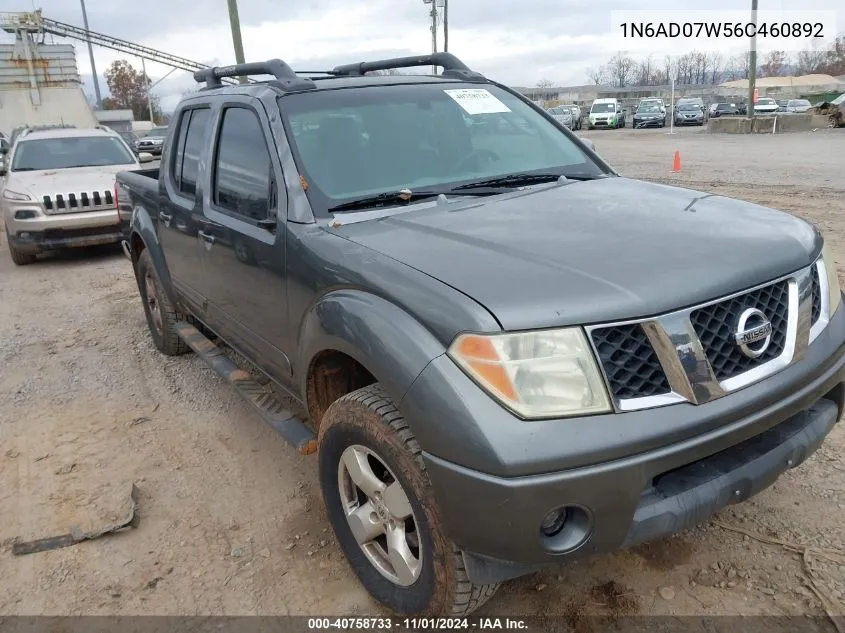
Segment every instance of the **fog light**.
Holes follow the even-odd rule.
[[[563,528],[566,522],[567,516],[567,508],[558,508],[548,513],[544,518],[541,524],[541,530],[544,536],[551,537],[557,535]]]
[[[30,233],[28,232],[19,232],[18,234],[18,238],[22,240],[26,240],[30,239]]]

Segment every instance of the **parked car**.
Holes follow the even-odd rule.
[[[638,109],[642,106],[650,104],[652,105],[656,105],[661,113],[666,114],[666,107],[663,99],[659,98],[650,97],[640,99],[637,107]]]
[[[697,103],[692,102],[680,103],[675,109],[674,116],[674,125],[678,126],[689,125],[695,125],[704,126],[704,113],[702,109]]]
[[[658,127],[664,127],[666,122],[666,116],[665,109],[661,110],[660,105],[650,100],[640,103],[633,117],[633,128]]]
[[[328,520],[354,572],[372,596],[397,613],[464,616],[491,598],[499,582],[586,556],[663,538],[759,493],[816,451],[845,409],[845,312],[831,248],[816,228],[798,217],[738,200],[621,177],[576,136],[543,116],[526,97],[473,71],[451,53],[337,66],[329,79],[307,80],[280,60],[196,71],[207,87],[181,100],[164,146],[161,169],[123,172],[117,175],[119,204],[133,209],[127,245],[153,344],[166,356],[194,350],[302,454],[318,454],[317,473]],[[211,332],[248,359],[309,414],[299,418],[222,353]],[[438,76],[373,76],[368,72],[418,65],[444,68]],[[254,266],[240,265],[230,235],[240,236],[256,254]],[[272,75],[271,82],[227,85],[222,77]],[[183,239],[186,217],[198,227],[198,239]]]
[[[140,152],[146,152],[155,156],[161,154],[163,142],[167,135],[168,127],[154,127],[142,137],[137,140],[136,149]]]
[[[771,98],[760,97],[754,105],[754,113],[761,115],[776,114],[779,108],[777,101]]]
[[[572,111],[567,107],[561,106],[557,106],[546,110],[546,111],[556,120],[568,128],[572,129],[573,127]]]
[[[706,121],[709,111],[701,97],[682,97],[677,100],[674,111],[677,111],[681,105],[688,104],[693,104],[698,105],[702,112],[704,116],[704,120]]]
[[[6,165],[6,160],[10,147],[9,139],[0,131],[0,172],[5,173]]]
[[[710,112],[710,117],[716,117],[739,114],[739,111],[736,105],[731,103],[716,103],[711,105]]]
[[[24,265],[34,263],[38,254],[46,250],[120,242],[122,238],[121,227],[113,195],[116,172],[139,167],[139,163],[153,159],[150,154],[141,154],[137,159],[116,132],[101,127],[94,129],[60,128],[19,131],[8,153],[8,160],[0,169],[0,175],[6,176],[0,190],[0,214],[4,223],[11,258],[16,265]]]
[[[620,101],[614,98],[603,98],[594,100],[588,116],[588,129],[605,128],[618,128],[625,127],[625,112]]]
[[[785,110],[786,112],[795,113],[807,113],[812,107],[810,101],[806,99],[791,99],[786,102]]]
[[[572,130],[580,130],[582,127],[582,115],[581,108],[574,104],[565,104],[561,107],[569,108],[572,115],[573,125]]]

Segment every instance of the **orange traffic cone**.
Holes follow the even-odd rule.
[[[681,172],[681,165],[680,152],[675,149],[672,170],[672,172]]]

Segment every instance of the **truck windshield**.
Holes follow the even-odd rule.
[[[168,129],[167,127],[157,127],[152,129],[144,136],[149,137],[166,137]]]
[[[586,179],[604,176],[604,171],[564,132],[516,96],[493,85],[415,84],[400,86],[373,86],[359,89],[325,90],[279,97],[279,102],[297,163],[308,182],[308,195],[322,197],[318,205],[328,209],[342,203],[375,195],[404,190],[449,193],[462,184],[484,181],[516,173],[551,173]]]
[[[61,169],[90,166],[105,166],[134,164],[135,158],[126,148],[123,142],[114,137],[67,137],[63,138],[39,139],[20,141],[15,148],[11,171],[28,171]]]

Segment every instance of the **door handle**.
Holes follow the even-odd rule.
[[[209,244],[213,244],[215,241],[215,237],[212,235],[203,231],[204,230],[199,230],[198,232],[198,236],[203,240]]]
[[[168,228],[172,219],[172,215],[167,213],[161,212],[159,212],[159,217],[161,221],[165,224]]]

